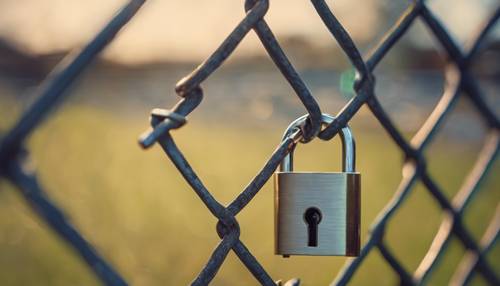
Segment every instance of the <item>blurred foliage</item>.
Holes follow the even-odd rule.
[[[70,104],[50,118],[29,141],[28,146],[36,163],[40,180],[47,191],[84,235],[126,278],[132,285],[187,285],[201,269],[219,240],[215,231],[216,222],[158,146],[143,152],[135,141],[145,125],[144,117],[136,114],[113,114],[95,106]],[[98,281],[68,246],[48,229],[25,203],[16,189],[2,179],[0,186],[0,285],[97,285]],[[279,141],[284,126],[240,129],[194,120],[173,134],[181,150],[217,199],[226,204],[237,195],[263,165]],[[275,280],[301,277],[304,285],[326,285],[334,278],[346,259],[341,257],[295,257],[284,259],[273,254],[273,183],[268,183],[238,216],[241,228],[241,239]],[[379,126],[360,129],[353,125],[358,147],[358,168],[362,173],[362,234],[365,241],[371,223],[392,196],[400,181],[402,156],[395,145]],[[417,185],[410,197],[389,225],[386,238],[388,244],[409,271],[414,271],[430,245],[442,218],[442,212],[436,202],[421,185]],[[454,194],[473,164],[481,142],[462,143],[439,138],[425,154],[431,161],[431,172],[450,198]],[[466,214],[466,222],[477,239],[482,235],[498,204],[499,166],[497,162]],[[340,168],[340,143],[316,142],[296,148],[297,170],[335,170]],[[377,251],[373,251],[353,280],[353,285],[392,285],[397,283],[396,277]],[[252,285],[257,283],[232,252],[214,280],[213,285]],[[464,251],[459,242],[454,240],[444,258],[431,276],[431,285],[443,285],[447,283]],[[497,245],[489,258],[500,273],[500,249]],[[11,103],[0,105],[1,112],[16,110]],[[6,129],[8,120],[2,123],[1,129]]]

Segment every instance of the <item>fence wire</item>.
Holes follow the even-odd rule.
[[[211,56],[190,74],[177,83],[176,92],[182,99],[171,110],[154,109],[151,114],[151,128],[138,139],[143,148],[147,148],[158,142],[179,171],[213,215],[219,220],[216,230],[221,239],[206,264],[193,281],[191,285],[207,285],[215,276],[231,249],[262,285],[278,285],[282,282],[275,282],[240,239],[240,227],[235,217],[252,199],[269,179],[294,144],[294,138],[287,138],[279,144],[266,163],[244,190],[227,207],[218,202],[204,185],[176,145],[170,131],[182,127],[186,122],[186,117],[202,102],[203,92],[201,85],[234,51],[243,38],[253,29],[270,57],[294,90],[309,115],[307,123],[302,127],[303,141],[307,142],[317,137],[323,140],[330,140],[349,122],[362,106],[366,105],[404,155],[403,177],[393,197],[379,215],[373,225],[359,257],[349,260],[331,284],[346,285],[353,277],[370,252],[377,250],[399,278],[402,285],[424,285],[453,237],[458,239],[467,251],[450,282],[458,285],[467,284],[475,273],[479,274],[491,285],[500,285],[498,275],[485,258],[498,240],[500,227],[500,209],[498,209],[481,241],[475,241],[463,221],[463,214],[495,160],[500,146],[500,124],[498,118],[486,102],[480,85],[471,74],[471,65],[481,52],[488,34],[500,18],[500,4],[465,49],[454,42],[446,28],[427,7],[425,1],[414,0],[397,22],[386,34],[375,49],[364,59],[353,41],[324,0],[310,0],[319,16],[357,71],[357,79],[354,86],[356,94],[337,115],[333,122],[321,129],[321,108],[283,51],[264,18],[269,8],[269,0],[245,0],[246,15]],[[61,211],[49,198],[37,181],[36,174],[26,166],[30,155],[23,145],[27,137],[68,93],[64,92],[105,46],[110,43],[119,30],[134,16],[146,0],[130,0],[92,41],[79,52],[71,55],[61,62],[39,88],[37,99],[0,142],[0,174],[14,184],[37,214],[80,255],[105,285],[127,285],[122,277],[67,220]],[[380,104],[374,92],[375,84],[374,69],[418,18],[426,24],[447,55],[448,61],[445,70],[446,87],[440,101],[415,136],[408,143]],[[423,154],[429,142],[433,139],[457,101],[463,95],[488,127],[488,134],[474,166],[458,193],[451,201],[446,198],[441,189],[426,168],[427,162]],[[386,226],[398,209],[403,205],[414,186],[419,180],[446,214],[429,249],[414,274],[406,270],[384,240]],[[298,285],[300,280],[292,279],[286,285]]]

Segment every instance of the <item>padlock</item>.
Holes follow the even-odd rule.
[[[291,123],[284,135],[284,139],[291,137],[295,140],[289,153],[281,162],[280,171],[275,173],[274,179],[275,185],[275,253],[287,257],[291,255],[332,256],[359,256],[360,245],[360,173],[355,171],[355,143],[351,132],[348,126],[342,128],[339,134],[342,140],[343,158],[343,172],[293,172],[293,153],[296,145],[302,137],[302,130],[298,127],[303,126],[308,117],[304,115]],[[329,124],[335,119],[331,115],[322,114],[322,125]]]

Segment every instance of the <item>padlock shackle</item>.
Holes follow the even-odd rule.
[[[285,156],[280,165],[280,172],[293,172],[293,154],[296,146],[302,137],[302,133],[301,128],[305,123],[309,115],[307,114],[298,118],[290,124],[284,134],[283,139],[284,140],[290,137],[294,138],[294,144],[291,148],[290,152]],[[342,151],[343,155],[342,168],[342,172],[355,172],[355,141],[350,128],[346,125],[338,133],[342,142]],[[322,125],[330,125],[335,119],[335,117],[328,114],[322,113]]]

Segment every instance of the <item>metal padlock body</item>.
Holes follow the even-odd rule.
[[[345,127],[338,133],[342,139],[343,153],[343,172],[293,172],[292,162],[293,158],[293,149],[280,165],[280,172],[275,173],[275,253],[285,256],[294,255],[341,256],[359,256],[360,244],[360,173],[355,172],[355,144],[349,128]],[[305,219],[305,211],[315,207],[321,214],[321,220],[317,227],[317,246],[308,245],[309,236],[308,229]],[[308,118],[303,116],[292,123],[285,134],[285,138]],[[330,124],[335,117],[323,114],[323,124]]]

